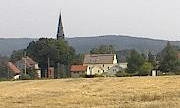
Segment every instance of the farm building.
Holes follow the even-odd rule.
[[[116,54],[87,54],[84,56],[84,60],[82,65],[72,65],[70,71],[71,69],[71,77],[75,77],[92,76],[100,75],[107,76],[116,76],[117,72],[120,72],[126,69],[127,67],[127,63],[119,63],[119,65],[117,59]]]
[[[19,79],[20,74],[20,70],[16,67],[17,66],[12,63],[13,62],[8,62],[7,65],[9,74],[8,72],[8,74],[9,78],[14,77],[12,78]]]
[[[104,73],[107,73],[110,68],[111,68],[116,65],[117,65],[117,59],[116,54],[88,54],[84,56],[84,59],[83,66],[87,66],[88,67],[87,72],[86,74],[89,75],[100,75]]]
[[[117,72],[122,72],[123,70],[123,68],[118,65],[114,65],[114,66],[110,68],[106,74],[106,76],[116,76]]]
[[[30,72],[34,71],[39,75],[36,77],[41,78],[41,71],[39,67],[37,62],[36,62],[31,58],[27,56],[28,57],[21,57],[23,58],[15,63],[15,64],[20,71],[23,72],[24,72],[26,67],[27,73],[28,74]]]
[[[84,77],[86,74],[87,70],[87,66],[79,65],[72,65],[70,70],[71,72],[71,77],[76,78],[80,77]]]

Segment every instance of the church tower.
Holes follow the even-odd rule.
[[[60,13],[58,26],[57,35],[57,40],[64,39],[65,35],[64,34],[63,26],[62,22],[61,13]]]

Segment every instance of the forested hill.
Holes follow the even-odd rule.
[[[167,42],[168,41],[163,40],[159,40],[143,38],[139,38],[126,36],[120,36],[108,35],[108,36],[90,37],[85,37],[67,38],[69,44],[75,48],[77,52],[84,53],[90,52],[89,51],[90,49],[96,47],[100,45],[112,45],[114,46],[116,50],[131,49],[135,49],[139,51],[146,51],[150,50],[156,53],[163,49]],[[3,55],[10,55],[13,50],[22,49],[27,47],[30,41],[36,40],[38,39],[26,38],[14,38],[2,39],[1,37],[0,42],[0,54]],[[175,42],[170,42],[174,45],[180,46],[180,41],[173,41]]]
[[[158,40],[145,38],[141,38],[125,36],[121,36],[109,35],[109,36],[91,37],[80,37],[72,38],[68,39],[69,43],[79,52],[87,52],[92,48],[96,47],[100,45],[112,45],[114,46],[116,50],[131,49],[135,49],[142,52],[149,50],[154,51],[152,52],[156,53],[160,51],[164,48],[167,43],[167,41],[163,40]],[[173,41],[175,42],[170,42],[174,45],[180,46],[180,41]]]
[[[9,55],[7,56],[11,55],[12,51],[20,49],[22,49],[26,48],[31,41],[36,40],[38,39],[24,38],[7,38],[3,39],[5,38],[0,38],[0,54],[3,55]]]

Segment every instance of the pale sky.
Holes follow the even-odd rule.
[[[0,38],[4,38],[25,37],[29,38],[50,37],[56,37],[56,32],[60,10],[62,10],[62,15],[65,33],[66,37],[81,37],[103,35],[127,35],[139,37],[144,37],[149,38],[171,40],[180,40],[180,0],[0,0]]]

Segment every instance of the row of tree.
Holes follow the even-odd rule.
[[[178,48],[171,45],[170,42],[168,42],[166,47],[157,55],[159,56],[154,56],[150,51],[149,53],[147,57],[147,58],[143,56],[143,54],[141,55],[137,52],[136,51],[132,51],[130,55],[130,58],[128,58],[128,72],[135,74],[142,75],[146,75],[150,74],[150,73],[152,69],[159,70],[164,73],[169,73],[180,74],[180,61],[177,55],[178,55],[179,50]]]
[[[28,56],[32,58],[34,61],[38,62],[40,67],[42,70],[42,77],[45,77],[47,73],[48,66],[50,67],[54,67],[55,69],[55,77],[57,78],[64,77],[68,77],[70,76],[69,69],[70,65],[74,63],[78,62],[79,59],[76,59],[80,56],[76,55],[76,54],[74,49],[64,40],[60,40],[44,38],[40,38],[38,41],[34,41],[28,44],[30,45],[25,49],[14,51],[11,56],[11,61],[14,62],[18,61],[19,60],[24,56]]]
[[[48,58],[49,60],[49,66],[54,67],[56,71],[56,74],[55,72],[57,78],[64,77],[68,77],[70,74],[69,69],[71,64],[82,64],[83,60],[83,54],[76,54],[75,50],[64,40],[59,40],[44,38],[42,38],[37,41],[35,41],[31,42],[27,48],[22,50],[14,51],[11,57],[11,61],[14,62],[20,59],[25,55],[24,53],[26,52],[26,55],[30,57],[37,62],[38,62],[42,70],[47,70],[48,66]],[[111,45],[102,45],[96,48],[91,49],[90,53],[93,54],[112,54],[116,53],[118,57],[120,62],[128,62],[128,69],[125,71],[129,74],[134,75],[149,75],[152,69],[158,69],[162,71],[163,72],[173,72],[177,74],[180,70],[179,68],[180,64],[178,59],[177,58],[177,53],[178,49],[170,45],[169,41],[167,45],[157,56],[156,56],[149,52],[147,56],[147,54],[140,53],[135,50],[131,50],[115,51],[114,47]]]
[[[180,61],[177,55],[179,49],[178,49],[175,47],[171,46],[170,42],[168,42],[167,46],[164,48],[160,54],[160,70],[162,70],[164,72],[176,72],[180,71]]]
[[[110,46],[104,45],[100,46],[91,50],[90,53],[93,54],[109,54],[116,53],[120,62],[128,62],[128,69],[125,71],[129,74],[134,75],[150,75],[152,70],[155,69],[155,70],[159,70],[162,72],[167,73],[171,72],[176,74],[180,74],[180,61],[177,56],[177,54],[179,51],[178,47],[172,46],[169,41],[167,44],[167,45],[159,54],[155,55],[154,55],[150,52],[147,54],[141,53],[141,54],[135,50],[131,50],[115,51],[113,47],[114,46],[108,45]]]

